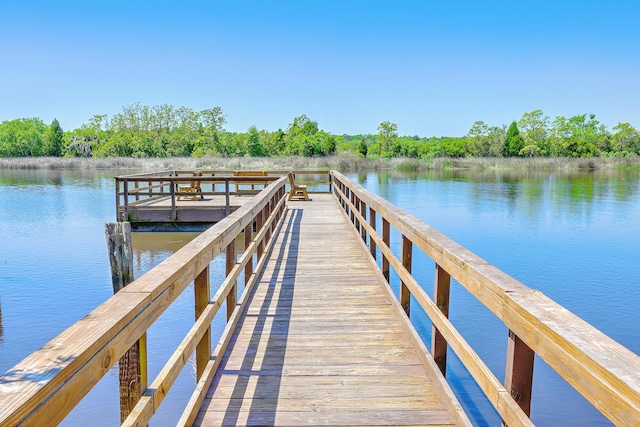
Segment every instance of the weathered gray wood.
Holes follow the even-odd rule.
[[[122,423],[133,409],[147,387],[147,366],[146,343],[146,333],[119,359],[120,418]],[[105,223],[105,229],[114,293],[118,292],[127,285],[134,280],[133,263],[133,254],[130,222],[117,222],[115,223]]]
[[[57,425],[126,352],[193,281],[204,265],[220,254],[224,249],[258,213],[272,197],[277,196],[285,182],[281,177],[274,185],[270,186],[231,215],[210,228],[162,263],[121,290],[90,313],[19,363],[9,372],[0,377],[0,384],[11,383],[12,393],[0,393],[0,425]],[[164,393],[169,388],[154,390],[151,395]],[[286,202],[281,197],[281,206]]]
[[[134,280],[133,265],[133,252],[131,240],[131,228],[130,223],[126,222],[105,223],[105,232],[107,243],[109,260],[110,264],[113,289],[115,293]]]
[[[372,267],[370,256],[359,234],[350,231],[351,226],[340,213],[337,201],[330,196],[318,196],[311,202],[290,202],[279,233],[275,234],[270,256],[226,351],[195,425],[245,424],[249,422],[264,425],[327,425],[372,425],[377,417],[380,423],[399,425],[454,425],[454,420],[412,341],[407,335],[399,307],[393,306],[385,290],[386,284]]]

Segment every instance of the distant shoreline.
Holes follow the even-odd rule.
[[[329,169],[351,172],[371,170],[421,171],[455,169],[494,170],[607,170],[615,169],[640,170],[640,156],[624,158],[608,158],[604,157],[590,158],[439,158],[428,159],[408,158],[366,158],[336,155],[325,157],[204,157],[200,158],[190,157],[162,158],[76,158],[40,157],[0,158],[0,169],[29,170],[52,170],[61,169],[94,170],[105,170],[122,169],[151,171],[158,170],[185,169],[234,170]]]

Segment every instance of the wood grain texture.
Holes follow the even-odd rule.
[[[333,189],[347,212],[352,212],[354,207],[349,201],[354,194],[380,215],[384,226],[386,221],[434,261],[441,268],[454,278],[493,313],[533,351],[616,425],[637,425],[640,418],[640,357],[605,335],[538,291],[529,288],[411,215],[349,180],[340,173],[332,171]],[[402,280],[411,282],[410,290],[426,311],[436,327],[465,364],[503,418],[510,415],[519,423],[521,410],[514,401],[467,345],[458,339],[456,332],[428,298],[421,288],[384,244],[385,232],[380,237],[370,225],[364,224],[385,258],[387,257]],[[504,419],[511,425],[516,425],[510,420]],[[383,261],[383,272],[387,269]]]
[[[216,256],[246,227],[275,195],[280,194],[285,181],[281,179],[261,192],[261,197],[255,198],[231,215],[210,228],[155,268],[137,279],[76,323],[0,377],[0,425],[53,425],[59,423],[71,410],[108,371],[116,362],[146,331],[150,326],[210,262]]]
[[[338,202],[331,195],[319,195],[310,202],[292,202],[270,251],[270,256],[222,360],[194,425],[455,425],[453,418],[400,320],[403,315],[389,300],[380,276],[375,273],[369,261],[370,255],[339,210]]]

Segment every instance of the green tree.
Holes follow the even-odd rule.
[[[554,144],[558,146],[559,155],[569,157],[590,157],[599,156],[602,151],[608,151],[609,143],[609,137],[605,127],[597,121],[594,114],[583,114],[566,119],[562,116],[557,116],[553,123],[552,132]]]
[[[615,131],[611,137],[611,145],[612,155],[619,156],[625,156],[640,155],[640,132],[628,123],[619,123],[611,130]]]
[[[361,137],[359,142],[358,145],[358,152],[361,156],[366,158],[367,157],[368,147],[366,140],[364,137]]]
[[[334,152],[336,144],[334,137],[323,131],[318,131],[318,123],[311,120],[304,114],[295,118],[289,126],[283,139],[284,143],[284,154],[291,156],[303,156],[307,157],[318,156],[324,156]]]
[[[267,155],[272,157],[277,156],[283,156],[285,151],[285,142],[284,140],[285,134],[282,129],[278,129],[277,131],[267,134],[265,138],[265,142],[263,146]]]
[[[44,146],[47,131],[48,127],[40,118],[22,118],[0,123],[0,157],[16,157],[39,156],[45,155]]]
[[[514,120],[508,128],[504,148],[504,155],[509,157],[514,156],[519,156],[521,151],[524,147],[524,140],[520,134],[519,130],[515,121]]]
[[[62,129],[57,119],[54,119],[47,131],[43,149],[43,154],[50,156],[54,156],[58,157],[63,155],[65,150],[64,143],[64,134]]]
[[[536,110],[524,114],[517,124],[522,133],[524,141],[524,146],[520,151],[519,155],[531,157],[538,156],[548,156],[549,152],[547,143],[549,132],[549,117],[544,115],[541,110]]]
[[[392,157],[394,153],[391,147],[395,147],[398,139],[397,124],[387,121],[383,121],[378,127],[378,133],[375,139],[375,143],[371,151],[375,154],[387,157]]]
[[[249,156],[254,157],[261,157],[265,156],[265,154],[260,140],[260,136],[255,125],[254,125],[249,128],[248,132],[247,141],[247,152]]]
[[[484,121],[475,121],[467,135],[468,143],[468,153],[473,156],[482,157],[497,157],[502,156],[505,138],[506,138],[504,129],[496,126],[488,126]]]

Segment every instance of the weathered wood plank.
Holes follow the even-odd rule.
[[[223,424],[332,425],[454,425],[454,418],[440,395],[440,385],[436,387],[411,339],[407,336],[399,308],[392,304],[380,278],[371,268],[369,250],[363,248],[362,236],[351,232],[351,226],[340,213],[337,201],[332,196],[316,196],[311,203],[295,202],[289,204],[289,210],[270,253],[270,260],[263,270],[247,308],[235,331],[194,425],[219,425]],[[340,251],[330,250],[339,241]]]

